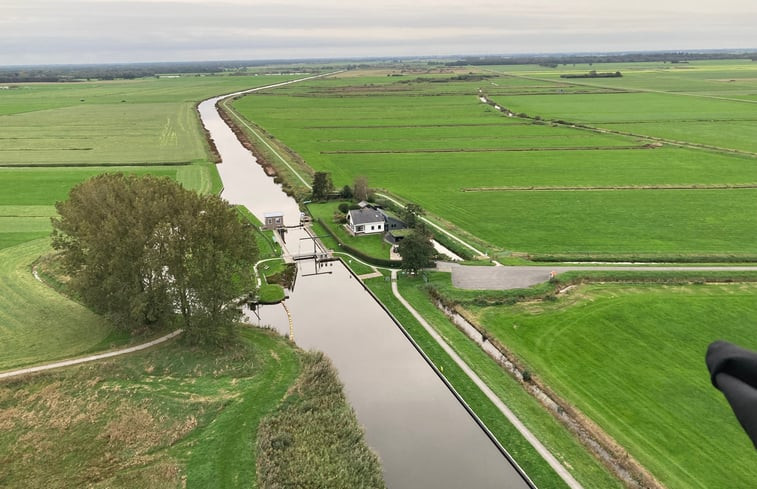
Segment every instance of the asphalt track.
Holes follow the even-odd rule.
[[[757,271],[757,266],[604,266],[533,266],[468,266],[446,263],[439,263],[437,270],[442,271],[448,271],[452,273],[452,283],[454,287],[469,290],[502,290],[522,288],[527,288],[549,280],[553,272],[558,275],[569,271],[690,271]]]

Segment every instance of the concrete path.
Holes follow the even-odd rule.
[[[582,270],[591,271],[757,271],[757,266],[725,266],[721,267],[707,266],[687,266],[683,267],[661,266],[512,266],[468,266],[456,264],[445,264],[436,269],[451,272],[453,285],[458,288],[470,290],[502,290],[529,287],[549,280],[551,272],[558,274],[570,271],[578,271]]]
[[[127,348],[99,354],[47,364],[19,369],[0,373],[0,380],[43,371],[66,367],[113,357],[127,354],[146,349],[169,340],[181,334],[184,330],[180,329],[169,334],[146,343]]]
[[[465,362],[409,303],[400,295],[397,285],[397,271],[391,271],[392,282],[392,291],[395,296],[451,358],[521,434],[534,448],[565,482],[572,489],[582,489],[581,485],[547,448],[530,431],[492,390],[488,386]],[[491,270],[499,267],[469,267],[473,268],[487,268]]]

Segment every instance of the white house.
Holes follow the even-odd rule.
[[[360,209],[350,210],[346,217],[348,226],[353,235],[365,234],[382,233],[385,231],[385,215],[378,210],[369,207],[365,207]]]

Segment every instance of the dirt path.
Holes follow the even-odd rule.
[[[0,380],[11,378],[28,374],[71,366],[127,354],[143,350],[167,341],[177,336],[183,332],[181,328],[169,334],[146,343],[122,349],[84,357],[56,362],[37,366],[24,368],[0,373]]]

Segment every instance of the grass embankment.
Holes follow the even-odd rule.
[[[151,351],[0,384],[0,443],[1,449],[0,477],[3,487],[182,487],[184,477],[187,487],[249,487],[255,483],[255,439],[260,418],[275,407],[296,378],[299,368],[298,355],[285,341],[267,332],[246,330],[238,344],[224,351],[211,352],[186,348],[179,342]]]
[[[751,283],[719,283],[691,285],[688,279],[701,280],[701,276],[679,273],[668,286],[653,282],[663,280],[662,274],[647,274],[652,283],[583,285],[564,295],[554,296],[548,285],[532,291],[482,292],[480,297],[470,291],[458,291],[452,294],[439,286],[440,279],[432,277],[432,282],[448,299],[463,304],[464,311],[494,339],[508,348],[525,368],[609,433],[667,487],[749,487],[755,476],[753,451],[720,393],[711,386],[703,361],[707,345],[716,339],[725,339],[755,349],[753,325],[757,312],[757,286]],[[728,272],[714,272],[706,280],[732,280]],[[550,297],[548,301],[533,300],[541,297]]]
[[[347,403],[335,370],[326,357],[320,353],[310,353],[304,357],[302,375],[279,407],[262,421],[257,442],[259,487],[264,488],[297,487],[350,488],[381,488],[385,487],[378,457],[368,448],[360,434],[361,430],[354,413]]]
[[[750,260],[757,256],[754,233],[757,211],[757,190],[706,188],[756,184],[751,159],[735,154],[669,146],[627,149],[644,146],[668,128],[684,133],[676,136],[695,145],[702,141],[748,151],[753,147],[749,100],[718,100],[754,89],[754,68],[748,63],[724,63],[720,68],[710,65],[684,71],[661,66],[619,67],[623,78],[569,84],[540,67],[514,68],[518,76],[460,79],[433,74],[415,78],[360,76],[317,80],[278,89],[275,94],[254,94],[235,102],[235,107],[299,153],[315,170],[331,172],[337,189],[363,175],[373,187],[385,188],[500,248],[528,253],[587,259],[624,259],[629,256],[652,261],[678,256],[683,260]],[[479,88],[499,103],[534,116],[604,125],[605,132],[508,116],[477,99]],[[612,126],[628,123],[645,126],[645,137],[611,134]],[[464,188],[493,188],[554,188],[546,191],[460,192]],[[734,79],[743,92],[734,92],[730,84],[706,78],[715,74],[723,79]],[[687,190],[648,190],[644,187],[698,187]],[[671,93],[630,93],[641,84],[645,89]],[[694,96],[681,96],[678,87],[691,87]],[[542,80],[528,80],[529,69]],[[617,187],[623,190],[592,190],[603,187]],[[586,188],[582,190],[556,190],[567,187]]]
[[[264,304],[273,304],[281,302],[286,296],[283,286],[288,285],[288,281],[293,279],[292,274],[297,272],[289,270],[282,259],[278,259],[281,255],[281,246],[276,242],[272,231],[261,229],[262,224],[248,209],[242,206],[236,206],[237,210],[241,216],[253,225],[255,238],[261,262],[254,271],[260,278],[262,282],[258,292],[258,300]]]
[[[492,360],[459,332],[447,319],[432,306],[413,293],[418,284],[414,282],[407,284],[401,278],[400,283],[402,293],[433,325],[461,356],[516,413],[560,460],[567,462],[566,466],[585,487],[602,488],[622,487],[598,463],[585,452],[550,415]],[[390,284],[382,278],[366,280],[366,284],[392,312],[436,365],[443,370],[444,375],[505,447],[538,487],[560,488],[566,486],[563,482],[498,410],[456,365],[397,300],[392,294]]]
[[[274,239],[273,231],[269,230],[261,230],[262,224],[259,219],[255,216],[244,206],[238,205],[236,208],[240,215],[254,226],[256,243],[258,248],[259,259],[277,258],[281,256],[281,246]]]
[[[49,251],[49,239],[42,238],[0,250],[0,370],[8,370],[17,367],[74,356],[99,349],[106,349],[117,344],[123,344],[125,338],[118,334],[110,324],[81,305],[61,295],[36,279],[31,272],[31,265],[39,256]]]

